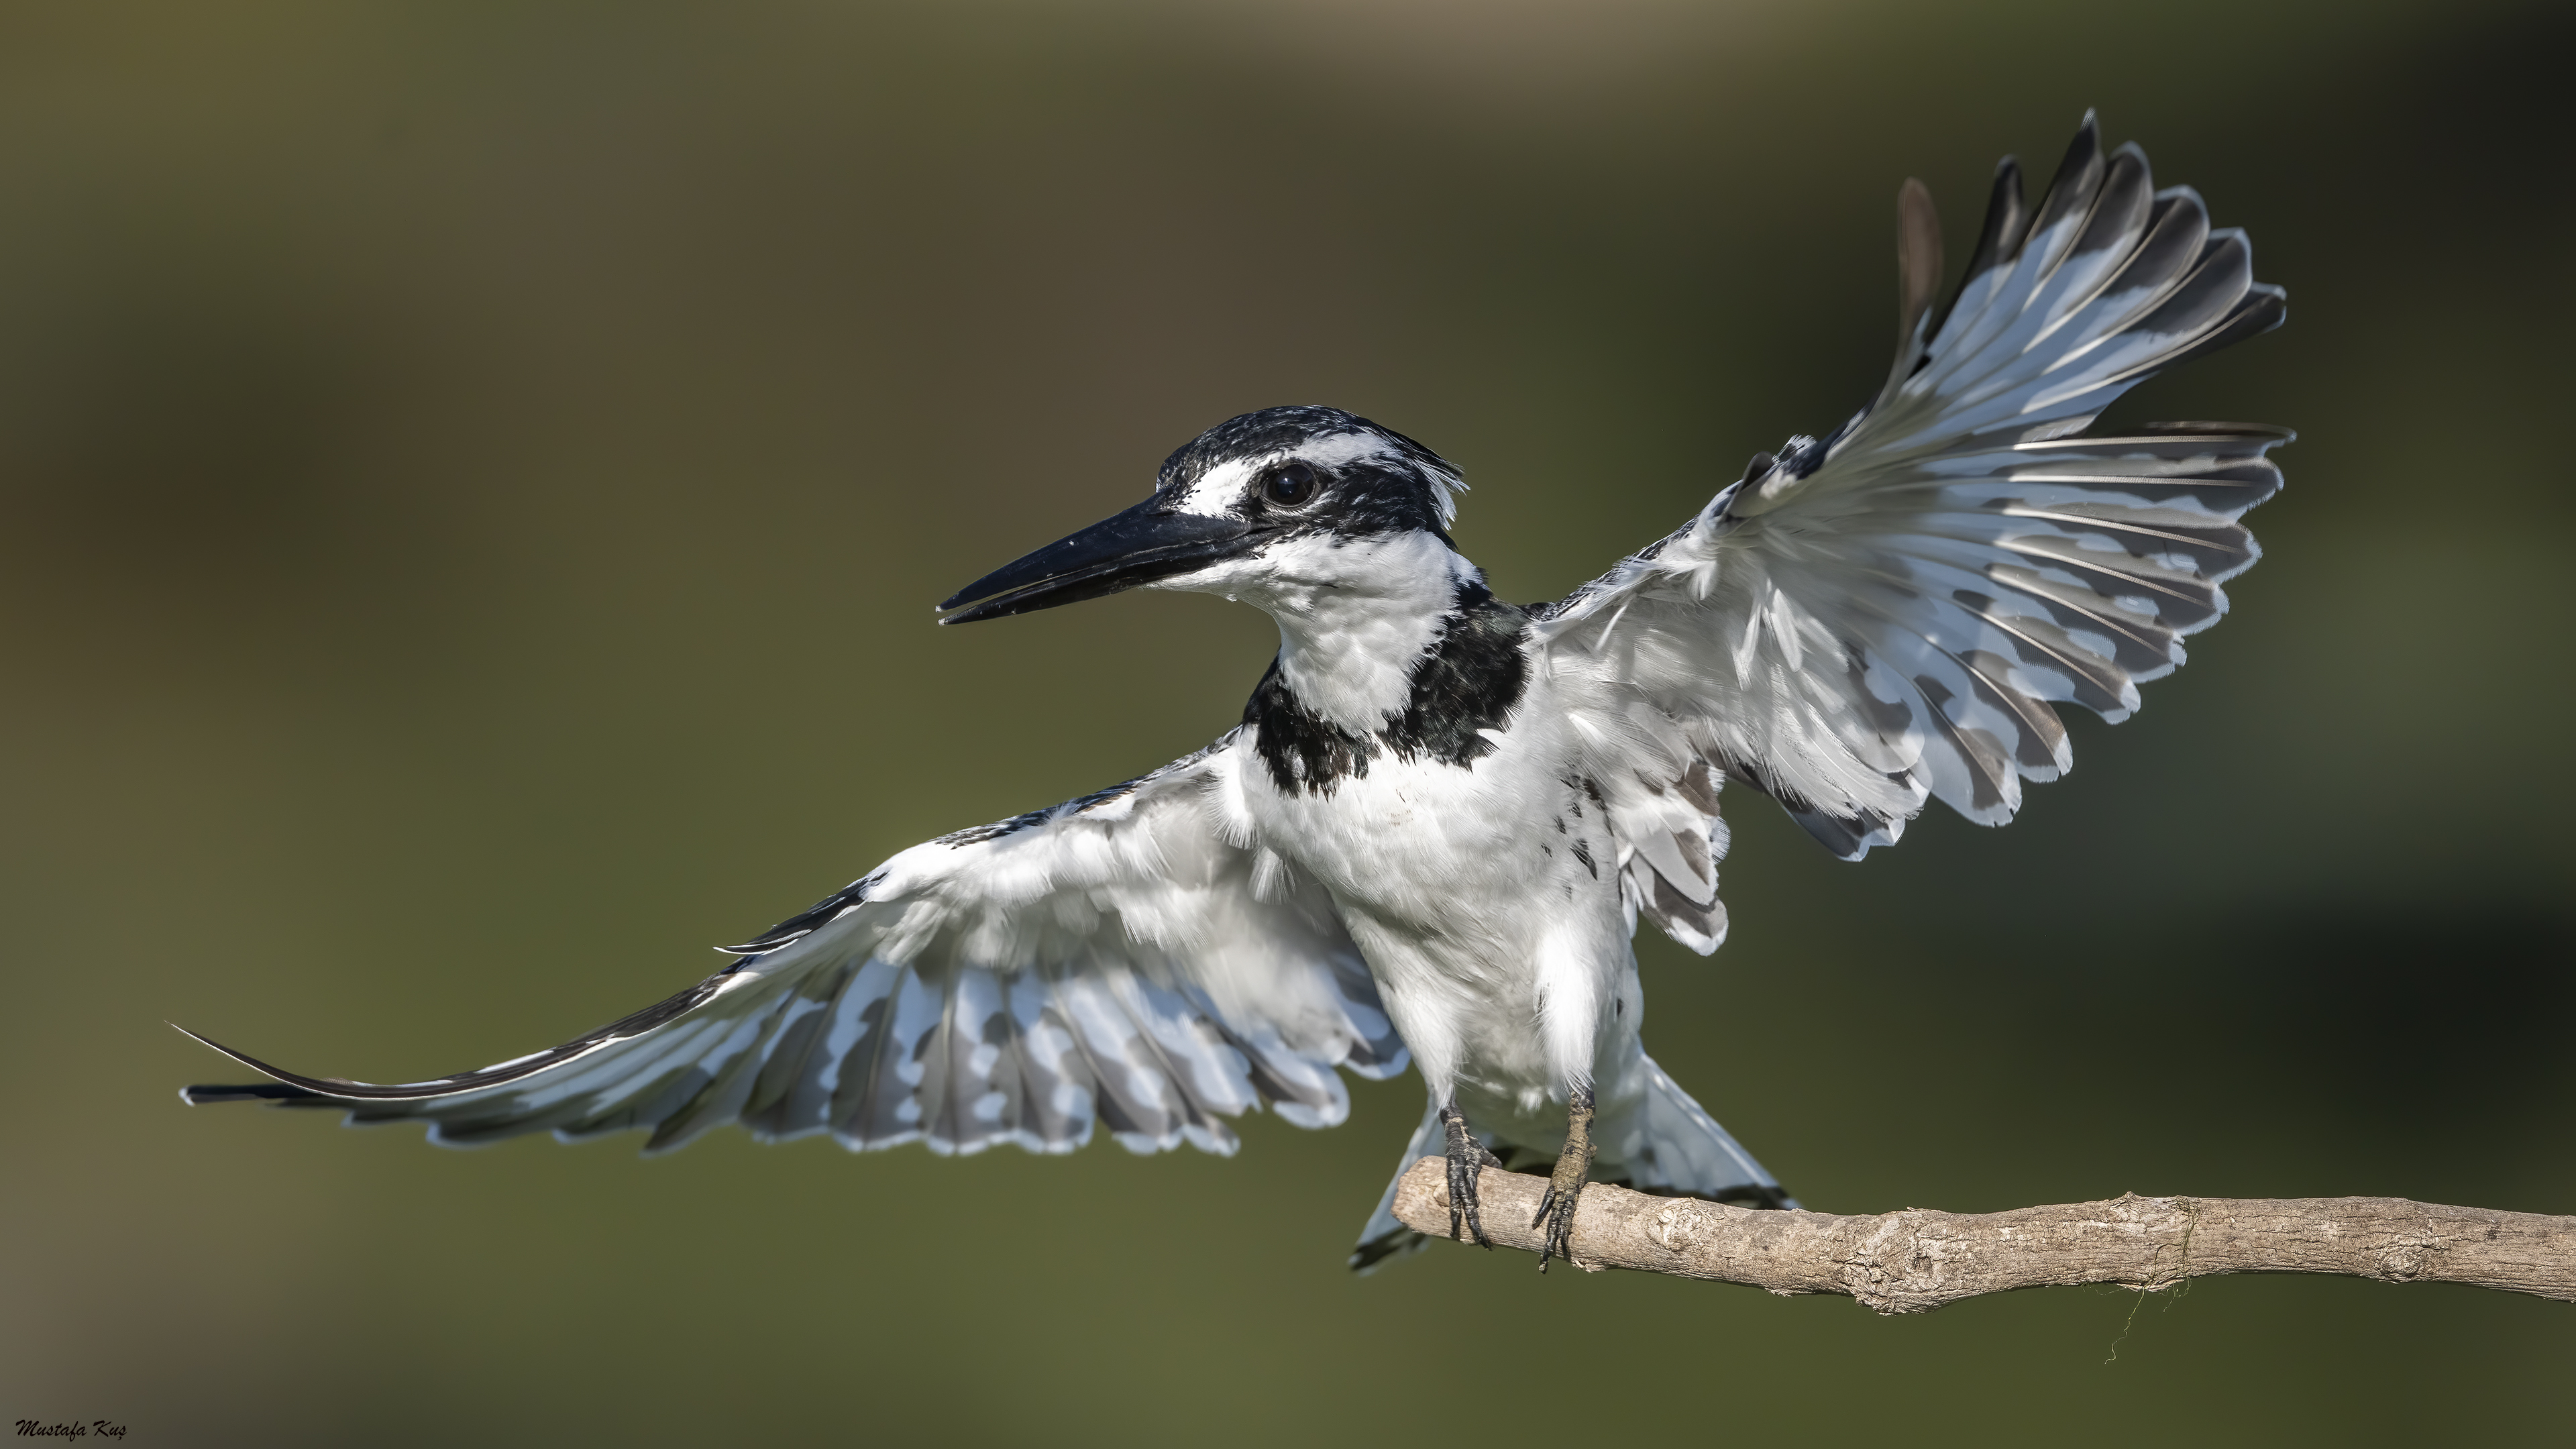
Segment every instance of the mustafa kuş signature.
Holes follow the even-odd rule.
[[[21,1437],[53,1437],[65,1439],[76,1439],[92,1436],[121,1440],[125,1437],[127,1426],[102,1419],[87,1422],[71,1421],[52,1423],[28,1419],[18,1419],[15,1424],[15,1433]]]

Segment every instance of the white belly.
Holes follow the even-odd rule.
[[[1247,771],[1245,797],[1263,843],[1326,885],[1378,982],[1387,1007],[1436,1095],[1479,1099],[1485,1112],[1545,1121],[1571,1082],[1600,1076],[1604,1092],[1623,1093],[1641,1007],[1615,869],[1617,855],[1600,808],[1573,777],[1573,751],[1555,735],[1554,711],[1526,709],[1493,752],[1465,765],[1375,757],[1364,774],[1338,779],[1329,793],[1282,788],[1257,766]]]

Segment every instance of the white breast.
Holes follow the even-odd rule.
[[[1283,787],[1257,762],[1246,763],[1243,799],[1263,843],[1327,887],[1377,979],[1390,1010],[1429,1077],[1455,1072],[1498,1088],[1548,1090],[1593,1060],[1593,1038],[1606,1023],[1631,962],[1607,825],[1578,782],[1575,751],[1542,680],[1532,679],[1529,696],[1491,753],[1464,765],[1377,755],[1365,773],[1336,780],[1328,792]]]

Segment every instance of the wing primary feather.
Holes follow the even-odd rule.
[[[1245,739],[1233,731],[1208,749],[1107,791],[923,844],[752,941],[745,958],[683,992],[556,1048],[451,1077],[389,1086],[298,1075],[208,1041],[270,1083],[186,1088],[188,1103],[247,1101],[342,1110],[350,1122],[423,1121],[437,1144],[462,1147],[541,1130],[572,1141],[630,1129],[649,1130],[646,1152],[672,1151],[712,1128],[737,1123],[766,1141],[828,1131],[853,1151],[923,1140],[933,1152],[974,1152],[1005,1142],[1048,1153],[1074,1150],[1104,1122],[1133,1150],[1236,1148],[1223,1117],[1274,1103],[1299,1126],[1327,1126],[1348,1114],[1339,1068],[1382,1078],[1407,1060],[1353,944],[1327,899],[1290,870],[1273,869],[1264,894],[1253,841],[1231,838],[1220,802]],[[1137,922],[1203,945],[1180,953],[1130,932]]]
[[[1956,288],[1924,329],[1937,351],[1967,294],[2016,257],[2029,228],[2030,212],[2024,198],[2022,171],[2016,157],[2006,156],[1997,167],[1978,244]],[[1964,320],[1972,321],[1985,299],[1981,297]]]
[[[483,1090],[538,1074],[617,1041],[643,1035],[688,1013],[723,990],[747,962],[740,962],[664,1000],[557,1047],[493,1067],[415,1083],[380,1085],[335,1078],[308,1077],[278,1068],[174,1024],[174,1029],[258,1072],[317,1095],[349,1101],[425,1101]]]
[[[1930,797],[1983,824],[2001,824],[2019,807],[2022,782],[2051,780],[2072,765],[2061,705],[2081,705],[2116,723],[2138,707],[2138,685],[2183,663],[2182,639],[2225,612],[2224,582],[2261,556],[2240,517],[2282,486],[2267,452],[2290,433],[2252,424],[2158,424],[2098,437],[2085,432],[2112,402],[2144,378],[2280,323],[2286,295],[2255,280],[2244,234],[2211,228],[2205,202],[2186,186],[2158,190],[2146,154],[2133,144],[2105,151],[2096,115],[2087,112],[2034,211],[2011,158],[1998,166],[1975,253],[1942,309],[1920,311],[1933,212],[1917,183],[1899,191],[1899,351],[1878,399],[1819,444],[1800,438],[1716,496],[1685,530],[1634,554],[1532,621],[1554,677],[1598,678],[1607,691],[1598,722],[1569,717],[1655,790],[1692,751],[1769,793],[1839,855],[1891,841]],[[1621,838],[1621,862],[1668,860],[1675,837]],[[1640,878],[1635,896],[1689,945],[1693,930]],[[1684,865],[1653,873],[1695,905]],[[1634,811],[1642,830],[1665,829],[1660,805]],[[1838,643],[1849,668],[1814,667]],[[1585,625],[1616,619],[1617,639]]]
[[[2052,271],[2072,249],[2073,233],[2063,239],[2050,238],[2051,231],[2084,211],[2088,213],[2104,181],[2105,167],[2096,114],[2089,109],[2060,163],[2031,228],[2031,238],[2048,240],[2052,254],[2040,259],[2045,270]]]

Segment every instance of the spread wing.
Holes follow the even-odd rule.
[[[1795,439],[1778,459],[1765,456],[1680,529],[1547,610],[1535,628],[1555,674],[1592,685],[1586,712],[1610,762],[1601,777],[1630,862],[1630,901],[1703,952],[1723,933],[1712,868],[1725,843],[1712,792],[1728,777],[1772,793],[1819,839],[1848,859],[1891,841],[1930,797],[1981,823],[2000,824],[2018,809],[2022,780],[2054,780],[2072,764],[2067,735],[2051,704],[2074,702],[2116,723],[2139,707],[2138,685],[2183,663],[2183,637],[2215,621],[2227,606],[2220,584],[2258,557],[2240,516],[2281,486],[2266,451],[2292,434],[2253,424],[2166,424],[2098,436],[2086,431],[2105,405],[2155,372],[2279,324],[2285,294],[2253,281],[2246,237],[2210,227],[2201,198],[2186,188],[2155,190],[2146,156],[2132,145],[2105,156],[2090,114],[2035,215],[2024,206],[2017,166],[2002,164],[1977,253],[1946,317],[1931,314],[1939,245],[1928,194],[1910,181],[1900,199],[1900,351],[1878,399],[1826,440]]]
[[[744,947],[734,965],[668,1000],[551,1050],[435,1081],[389,1086],[294,1075],[218,1046],[275,1084],[186,1089],[192,1103],[249,1098],[346,1110],[351,1121],[424,1120],[439,1143],[471,1144],[543,1129],[569,1141],[632,1128],[651,1129],[648,1150],[667,1150],[732,1121],[769,1140],[829,1131],[853,1150],[924,1141],[936,1152],[972,1152],[1005,1141],[1039,1152],[1067,1152],[1089,1140],[1096,1119],[1136,1152],[1192,1145],[1229,1153],[1237,1141],[1221,1119],[1265,1102],[1299,1126],[1334,1125],[1348,1109],[1336,1066],[1377,1078],[1403,1070],[1406,1052],[1380,1007],[1368,972],[1321,889],[1271,853],[1240,848],[1236,735],[1203,752],[1109,791],[918,846]]]

